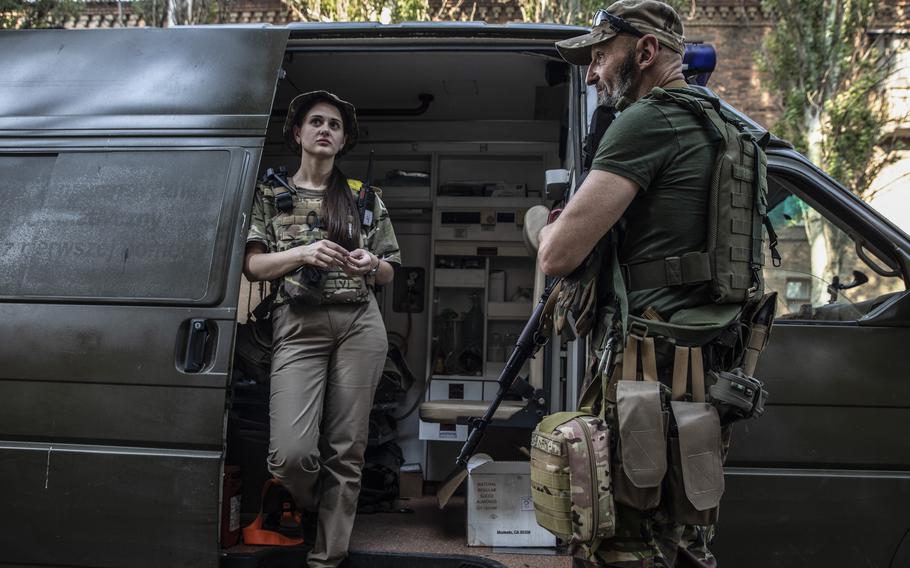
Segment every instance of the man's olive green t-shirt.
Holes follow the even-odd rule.
[[[707,121],[672,101],[654,99],[649,94],[623,110],[608,129],[601,141],[591,169],[611,172],[635,182],[641,188],[624,215],[626,228],[620,251],[620,261],[624,264],[633,264],[705,250],[706,244],[708,200],[716,153],[720,137]],[[679,309],[711,304],[709,282],[699,284],[675,286],[629,292],[630,314],[639,315],[650,306],[666,320]],[[671,91],[693,92],[684,88]]]

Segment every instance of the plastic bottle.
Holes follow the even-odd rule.
[[[478,354],[482,352],[484,329],[484,317],[482,309],[480,307],[480,301],[477,293],[473,293],[471,296],[472,305],[469,311],[465,313],[464,319],[463,336],[463,340],[462,344],[465,349],[474,349]]]
[[[491,336],[490,346],[488,356],[488,360],[491,362],[503,362],[505,359],[505,352],[502,334],[494,331]]]

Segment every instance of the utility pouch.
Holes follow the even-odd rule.
[[[679,435],[671,437],[671,471],[667,478],[669,509],[673,519],[678,523],[701,525],[713,524],[717,518],[717,508],[724,490],[724,483],[721,450],[721,429],[716,410],[710,404],[692,402],[672,401],[671,405]]]
[[[328,278],[328,272],[307,264],[282,277],[281,284],[283,291],[291,304],[318,305],[322,303],[323,291]]]
[[[764,407],[768,394],[761,381],[745,374],[740,367],[731,371],[710,371],[709,376],[713,384],[709,387],[710,400],[716,407],[721,423],[725,425],[741,420],[761,416],[764,411]]]
[[[616,385],[616,419],[618,427],[619,439],[614,479],[615,498],[618,502],[640,510],[652,509],[660,503],[662,481],[667,471],[666,422],[667,417],[662,405],[662,386],[657,380],[653,338],[644,338],[630,333],[623,355],[622,378]],[[637,380],[637,357],[639,343],[643,346],[642,369],[643,380]]]
[[[611,430],[602,418],[582,412],[564,412],[548,416],[533,430],[531,442],[531,487],[536,519],[539,524],[568,543],[571,549],[583,549],[591,555],[603,539],[612,537],[615,530],[615,513],[612,491],[610,458]]]

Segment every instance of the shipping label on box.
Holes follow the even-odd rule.
[[[530,476],[530,464],[526,462],[496,462],[484,454],[477,454],[470,459],[468,466],[467,522],[467,545],[472,546],[526,547],[553,547],[556,543],[555,536],[537,524],[531,499]]]
[[[421,420],[419,423],[419,439],[427,441],[464,441],[467,439],[468,429],[468,425],[434,423]]]

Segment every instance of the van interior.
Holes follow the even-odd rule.
[[[525,210],[535,205],[550,205],[562,196],[545,190],[545,171],[557,169],[572,170],[579,151],[568,133],[578,127],[569,123],[571,70],[554,52],[502,50],[436,51],[294,50],[293,43],[284,60],[285,77],[279,82],[259,171],[284,165],[292,175],[299,161],[283,143],[282,129],[290,100],[299,93],[320,89],[329,90],[357,106],[360,134],[357,146],[337,162],[346,175],[380,187],[402,251],[402,266],[392,283],[379,290],[378,297],[389,336],[390,354],[373,408],[367,463],[380,463],[396,471],[403,464],[418,464],[429,490],[451,470],[468,430],[463,415],[478,416],[497,390],[496,380],[541,291],[543,279],[522,236]],[[242,509],[244,523],[258,511],[261,487],[267,476],[268,386],[234,372],[226,465],[239,466],[243,489]],[[550,367],[560,368],[558,345],[525,368],[533,386],[545,392],[552,410],[565,405],[566,381],[550,383]],[[528,459],[520,452],[530,428],[491,428],[482,449],[496,458]],[[263,294],[258,285],[244,284],[238,311],[241,324]],[[452,414],[431,405],[462,404]],[[515,400],[505,405],[513,413],[524,405]]]

